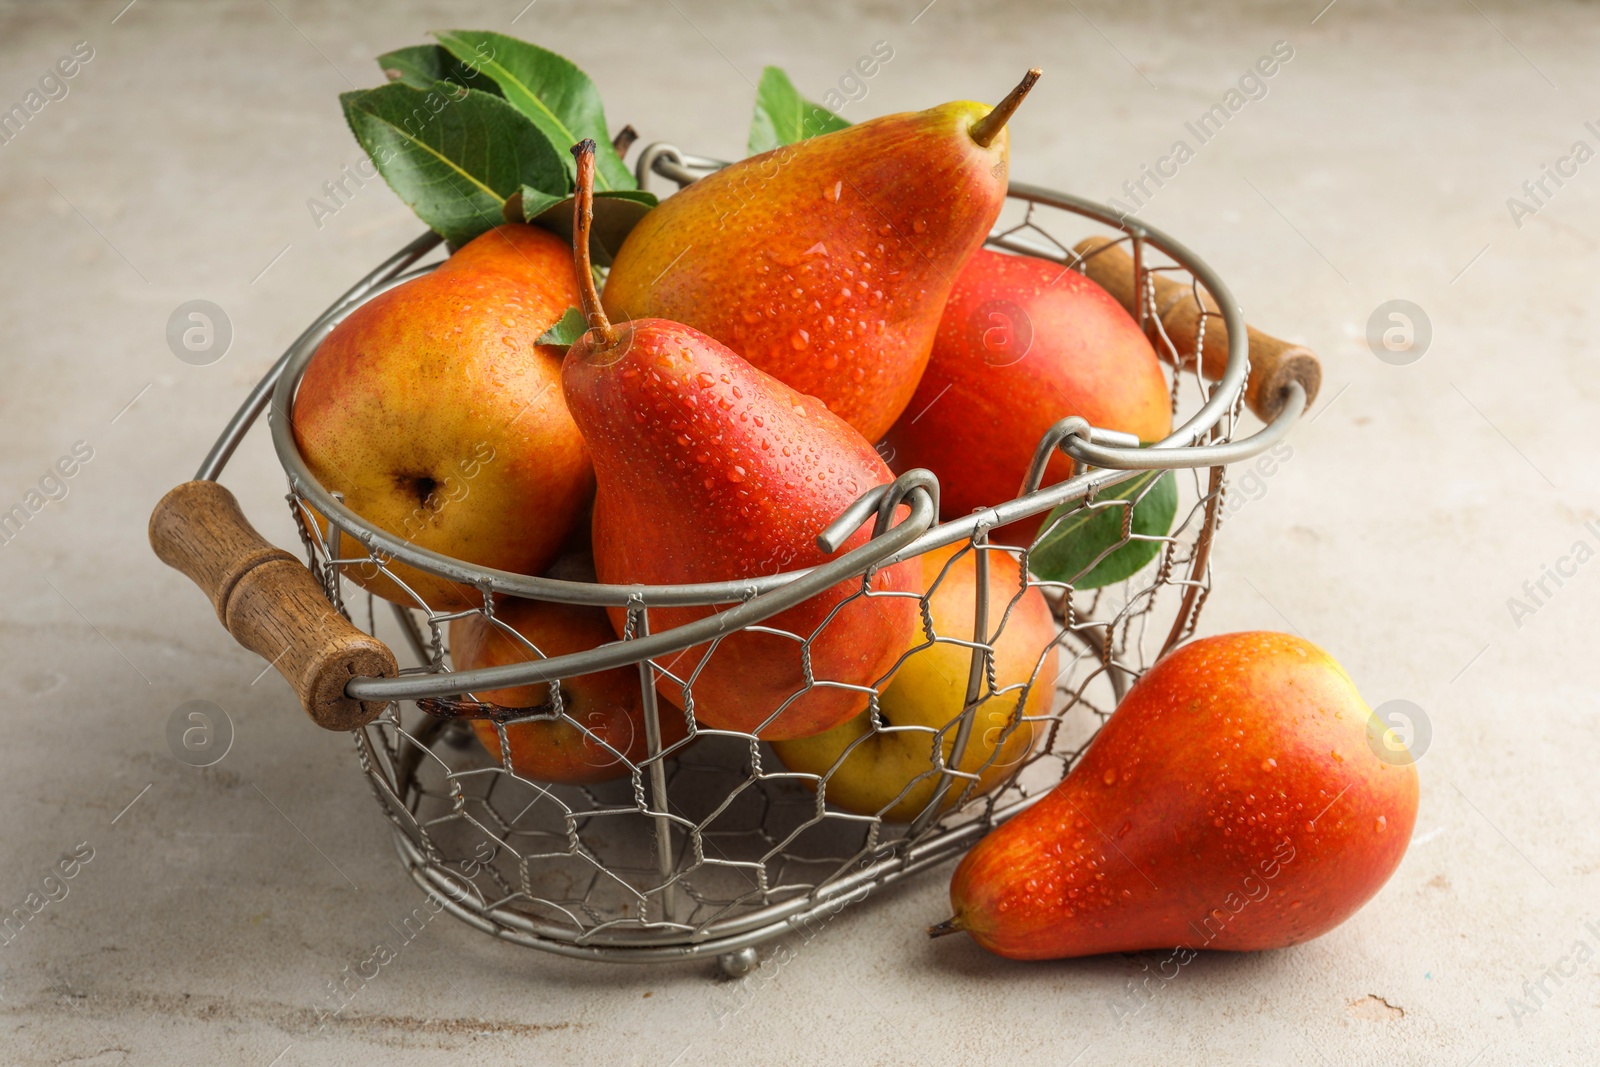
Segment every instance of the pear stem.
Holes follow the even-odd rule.
[[[952,917],[928,928],[927,933],[930,938],[938,938],[959,932],[962,928],[957,917]]]
[[[619,157],[625,157],[633,144],[638,140],[639,134],[631,125],[625,125],[612,140],[613,149]]]
[[[606,347],[616,343],[619,334],[605,315],[594,280],[591,262],[589,244],[593,213],[593,193],[596,145],[592,139],[585,139],[572,147],[571,151],[577,162],[577,181],[574,202],[573,245],[575,273],[584,315],[590,329],[599,335],[600,343],[597,347]]]
[[[975,142],[982,147],[988,147],[1006,124],[1043,72],[1038,68],[1031,68],[1005,98],[986,115],[972,124],[969,131]]]

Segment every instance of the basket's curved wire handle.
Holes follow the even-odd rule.
[[[681,189],[693,183],[709,172],[728,166],[728,162],[685,154],[673,144],[657,142],[649,145],[642,151],[635,168],[637,185],[644,190],[648,183],[648,176],[653,173],[671,180]]]
[[[1063,444],[1070,439],[1084,439],[1098,444],[1137,449],[1140,443],[1136,435],[1093,426],[1081,416],[1069,416],[1052,425],[1040,439],[1021,487],[1017,496],[1024,497],[1039,490],[1050,460],[1057,449],[1070,456]]]
[[[1130,435],[1094,427],[1080,416],[1067,417],[1054,424],[1039,441],[1019,493],[1019,499],[1038,491],[1052,454],[1058,450],[1079,463],[1112,470],[1129,471],[1223,466],[1257,456],[1281,440],[1304,412],[1307,402],[1305,389],[1297,379],[1287,383],[1273,420],[1250,437],[1222,443],[1176,447],[1142,446]]]
[[[819,549],[828,553],[836,552],[875,512],[877,517],[873,537],[880,537],[891,528],[896,510],[905,504],[913,488],[920,487],[928,493],[932,503],[934,514],[938,515],[939,489],[937,478],[930,470],[916,468],[900,475],[893,482],[871,488],[850,505],[819,534],[816,540]]]
[[[584,652],[457,673],[412,675],[398,678],[357,677],[350,680],[344,692],[353,699],[363,701],[413,700],[534,684],[611,669],[674,653],[708,642],[791,608],[839,583],[868,572],[929,530],[938,515],[933,495],[921,480],[934,478],[928,471],[913,471],[890,484],[867,492],[824,532],[834,532],[863,500],[876,496],[875,506],[888,508],[891,514],[903,503],[909,506],[909,514],[901,521],[854,550],[809,571],[785,585],[691,623],[630,640],[615,641]]]

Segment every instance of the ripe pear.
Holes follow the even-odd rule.
[[[623,777],[648,753],[638,670],[630,666],[560,680],[564,714],[589,730],[563,720],[518,722],[505,726],[513,770],[521,777],[547,782],[592,783]],[[586,651],[616,639],[604,609],[507,597],[497,601],[494,623],[481,613],[471,613],[449,623],[451,660],[458,671],[517,663]],[[521,708],[552,704],[549,683],[477,693],[481,700],[504,707]],[[659,718],[664,746],[675,744],[688,734],[683,714],[666,708]],[[499,735],[492,721],[473,719],[470,724],[477,738],[497,760],[503,759]]]
[[[523,240],[511,254],[499,229],[478,237],[442,268],[376,296],[346,317],[317,349],[299,385],[292,412],[293,433],[308,467],[325,488],[343,494],[346,505],[373,525],[412,543],[468,562],[512,572],[537,574],[553,559],[592,494],[593,477],[586,446],[563,401],[559,382],[561,351],[535,342],[577,299],[567,247],[554,238]],[[403,605],[455,611],[482,603],[478,591],[393,561],[386,565],[397,581],[371,562],[345,567],[342,572],[372,593]],[[345,538],[340,555],[357,556],[357,546]],[[321,515],[314,517],[320,539],[327,524]],[[562,256],[552,259],[551,240]]]
[[[465,270],[492,270],[510,275],[543,292],[572,300],[566,307],[574,306],[578,298],[571,274],[570,247],[565,240],[548,230],[523,223],[506,223],[486,232],[460,248],[438,267],[438,272]],[[556,315],[564,313],[565,306]]]
[[[593,454],[597,484],[592,531],[595,568],[602,583],[674,583],[740,579],[820,564],[833,557],[819,550],[814,539],[849,503],[893,477],[869,443],[821,404],[761,372],[715,340],[687,325],[651,317],[612,326],[602,312],[589,271],[587,239],[591,207],[592,141],[580,145],[574,248],[577,277],[591,329],[568,350],[562,377],[567,402]],[[690,700],[696,719],[713,728],[757,732],[766,740],[808,736],[850,718],[866,705],[864,690],[820,685],[805,691],[807,666],[816,680],[858,687],[875,684],[914,640],[918,567],[910,561],[877,571],[869,583],[873,596],[862,597],[862,580],[850,579],[763,623],[810,641],[808,658],[796,638],[744,630],[669,658],[659,691],[682,707]],[[655,632],[706,616],[713,608],[653,608],[649,622]],[[868,540],[866,524],[840,550],[852,549]],[[621,632],[625,613],[613,608],[613,622]]]
[[[969,684],[977,584],[976,553],[963,543],[920,556],[935,640],[901,662],[879,699],[879,717],[884,728],[874,734],[869,711],[814,737],[774,743],[774,750],[788,769],[827,776],[825,800],[830,804],[858,814],[879,814],[889,822],[910,822],[928,805],[941,781],[931,751],[938,743],[947,765],[951,759]],[[1024,586],[1017,559],[1003,550],[986,550],[989,595],[988,624],[993,651],[991,695],[980,700],[958,770],[976,776],[973,795],[984,795],[1010,776],[1032,748],[1038,722],[1049,712],[1054,697],[1058,628],[1039,589]],[[941,801],[940,811],[948,810],[964,795],[969,779],[957,779]]]
[[[1418,802],[1417,772],[1392,733],[1367,707],[1347,674],[1324,650],[1295,636],[1254,631],[1195,640],[1162,658],[1134,686],[1065,780],[1039,802],[989,834],[960,862],[950,886],[955,917],[929,932],[967,931],[983,948],[1013,959],[1046,959],[1158,948],[1191,954],[1200,949],[1247,951],[1288,946],[1321,935],[1346,919],[1379,890],[1397,867],[1410,840]]]
[[[940,314],[958,270],[989,233],[1007,195],[1008,139],[1005,123],[1039,75],[1035,69],[998,107],[962,100],[918,112],[886,116],[744,160],[696,182],[652,210],[628,236],[610,271],[604,295],[605,309],[613,319],[656,317],[682,322],[708,334],[782,382],[821,401],[869,440],[875,443],[907,405],[926,364]]]
[[[959,274],[940,322],[928,367],[905,414],[887,434],[895,469],[929,468],[940,480],[942,518],[953,519],[1016,497],[1041,436],[1060,419],[1077,414],[1098,427],[1131,433],[1148,444],[1169,435],[1172,423],[1169,386],[1153,348],[1136,323],[1110,294],[1076,270],[1035,257],[1007,255],[983,249],[976,252]],[[990,534],[998,542],[1021,545],[1032,542],[1043,515],[1008,524]],[[1041,485],[1049,485],[1071,476],[1071,460],[1058,452],[1051,460]]]

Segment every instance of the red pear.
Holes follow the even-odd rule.
[[[869,443],[816,399],[789,389],[699,330],[660,318],[611,325],[601,310],[589,270],[587,249],[592,173],[592,142],[580,156],[574,245],[578,282],[591,329],[569,349],[562,369],[566,401],[593,455],[597,485],[593,521],[593,552],[600,581],[627,585],[741,579],[820,564],[833,557],[819,550],[814,539],[850,502],[893,477]],[[854,716],[867,704],[865,691],[821,685],[805,691],[807,666],[815,680],[860,687],[876,684],[914,640],[918,624],[916,596],[861,595],[862,581],[846,581],[763,624],[809,640],[809,659],[793,637],[743,631],[679,654],[662,666],[690,684],[693,715],[709,727],[754,732],[772,740],[814,735]],[[876,572],[869,586],[875,595],[917,590],[919,565],[909,561]],[[657,631],[706,616],[713,608],[655,608],[649,618]],[[686,698],[680,682],[663,677],[659,690],[682,707]],[[864,525],[840,551],[858,547],[871,533]],[[614,608],[613,621],[620,633],[625,613]]]
[[[1005,123],[1039,75],[1035,69],[998,106],[956,101],[919,112],[885,116],[744,160],[706,177],[666,200],[631,231],[611,268],[603,300],[613,318],[659,316],[695,326],[795,389],[813,396],[875,443],[905,407],[926,364],[941,310],[960,266],[986,238],[1006,199],[1009,146]]]
[[[1169,387],[1152,347],[1136,323],[1109,293],[1077,271],[1042,259],[979,250],[959,273],[940,322],[928,366],[909,407],[887,436],[896,470],[925,467],[939,476],[942,517],[950,519],[1012,499],[1017,494],[1040,438],[1054,423],[1068,416],[1083,416],[1094,426],[1128,432],[1149,443],[1165,437],[1172,427]],[[998,541],[1024,545],[1032,541],[1043,515],[1007,525],[991,534]],[[1049,485],[1071,476],[1071,460],[1058,453],[1050,462],[1042,484]]]
[[[1396,739],[1366,706],[1346,672],[1322,650],[1299,637],[1254,631],[1197,640],[1170,653],[1141,677],[1066,779],[1038,803],[988,835],[960,862],[950,886],[955,917],[930,932],[966,931],[984,947],[1007,958],[1040,959],[1153,949],[1248,951],[1288,946],[1324,934],[1359,909],[1394,873],[1410,839],[1418,802],[1418,775]]]

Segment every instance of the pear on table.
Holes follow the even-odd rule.
[[[601,582],[621,584],[685,583],[741,579],[817,565],[835,557],[817,547],[816,537],[847,505],[893,477],[869,443],[816,399],[789,388],[695,328],[657,317],[610,323],[594,291],[587,242],[592,196],[592,142],[578,145],[579,183],[573,241],[577,280],[590,328],[566,354],[561,377],[568,405],[592,452],[597,484],[592,530],[595,567]],[[783,739],[818,733],[857,714],[867,703],[863,687],[877,683],[916,636],[918,564],[911,560],[875,572],[864,595],[861,579],[847,580],[762,624],[792,636],[746,630],[668,658],[658,689],[706,726]],[[704,618],[712,607],[652,608],[652,631]],[[871,528],[864,524],[839,551],[848,551],[867,541]],[[624,609],[611,609],[619,633],[626,623]]]
[[[989,834],[963,858],[950,883],[954,917],[929,932],[936,935],[964,930],[989,951],[1015,959],[1042,959],[1155,949],[1248,951],[1283,947],[1314,938],[1346,920],[1383,886],[1405,854],[1418,808],[1418,775],[1387,727],[1366,706],[1348,675],[1325,651],[1295,636],[1254,631],[1200,639],[1172,651],[1141,677],[1064,781],[1039,802]]]

